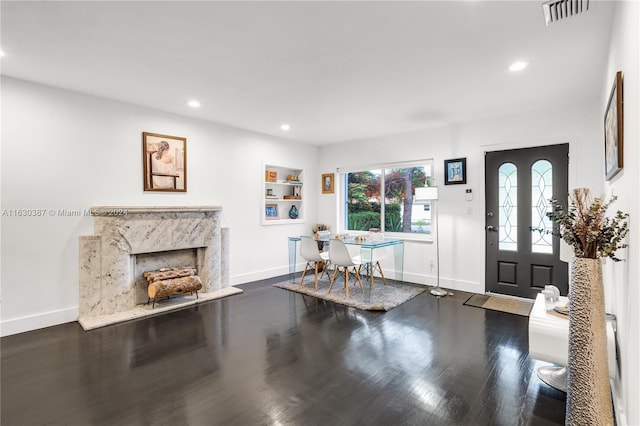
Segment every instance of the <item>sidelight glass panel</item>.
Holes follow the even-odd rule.
[[[505,163],[500,166],[498,171],[499,193],[499,230],[499,250],[517,251],[517,167],[512,163]]]
[[[551,211],[551,204],[549,200],[553,197],[552,172],[552,164],[546,160],[538,160],[533,165],[531,169],[531,227],[545,230],[542,232],[532,232],[531,250],[535,253],[553,253],[552,236],[550,232],[553,230],[553,224],[546,214]]]

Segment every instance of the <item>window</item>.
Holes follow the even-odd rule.
[[[378,229],[384,232],[423,234],[431,234],[431,201],[415,201],[415,188],[426,186],[431,183],[432,169],[432,160],[424,160],[420,162],[388,165],[344,172],[343,190],[344,198],[344,229],[348,231],[368,231],[372,229]]]

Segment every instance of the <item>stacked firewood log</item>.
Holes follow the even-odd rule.
[[[197,271],[192,267],[173,267],[169,268],[163,268],[156,271],[150,271],[143,274],[148,282],[148,293],[149,299],[153,301],[155,306],[155,301],[160,298],[183,294],[196,292],[202,288],[202,283],[200,278],[196,275]]]

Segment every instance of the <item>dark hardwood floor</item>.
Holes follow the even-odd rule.
[[[534,370],[542,364],[528,357],[527,318],[463,305],[470,294],[456,291],[455,296],[438,299],[425,293],[388,312],[365,312],[272,287],[278,278],[240,286],[246,293],[159,316],[84,332],[77,322],[2,338],[1,345],[1,426],[42,425],[489,425],[564,425],[565,395],[539,382]]]

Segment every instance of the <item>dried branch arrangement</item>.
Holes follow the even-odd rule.
[[[569,207],[566,211],[556,199],[551,200],[553,211],[546,214],[555,224],[559,225],[559,233],[551,233],[560,237],[573,248],[576,257],[583,258],[596,258],[608,257],[615,261],[621,261],[615,254],[616,250],[626,248],[627,244],[623,242],[628,232],[628,214],[618,210],[613,218],[606,217],[606,213],[610,205],[617,200],[617,196],[612,196],[607,202],[602,198],[591,198],[589,189],[584,188],[576,188],[571,195]]]

